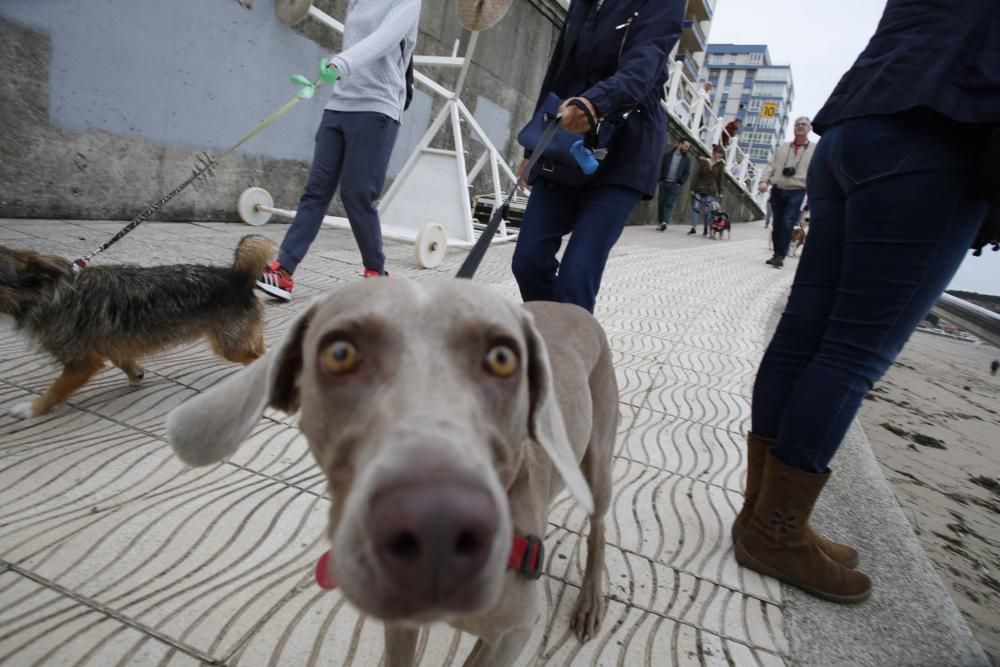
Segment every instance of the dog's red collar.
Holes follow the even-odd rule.
[[[507,564],[508,568],[514,570],[529,579],[534,580],[540,578],[544,561],[544,543],[537,537],[532,535],[522,536],[514,533],[512,540],[512,545]],[[316,582],[321,588],[329,590],[336,588],[337,584],[333,577],[330,566],[330,552],[326,551],[320,558],[316,565],[314,573]]]
[[[541,575],[544,559],[544,544],[538,537],[531,535],[524,536],[514,533],[512,541],[512,547],[508,559],[507,566],[529,579],[538,579]]]

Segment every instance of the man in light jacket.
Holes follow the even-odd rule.
[[[773,256],[765,262],[777,268],[782,267],[784,259],[788,253],[792,232],[797,221],[806,195],[807,176],[815,145],[808,140],[811,129],[811,123],[808,117],[800,117],[795,120],[793,141],[779,145],[764,172],[759,187],[760,192],[766,192],[771,187],[770,201],[773,212],[773,227],[772,232]]]

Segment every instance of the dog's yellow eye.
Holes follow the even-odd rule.
[[[513,349],[506,345],[495,345],[487,354],[485,358],[485,364],[488,371],[494,375],[503,378],[510,377],[518,368],[518,358]]]
[[[327,371],[336,374],[343,374],[349,372],[355,368],[360,360],[360,354],[355,346],[350,342],[343,340],[337,340],[326,346],[322,353],[321,358],[323,365]]]

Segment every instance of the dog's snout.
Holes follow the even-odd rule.
[[[394,489],[375,495],[371,507],[371,527],[373,543],[378,560],[385,574],[393,583],[399,594],[428,602],[447,603],[481,571],[492,549],[499,522],[498,510],[490,494],[485,490],[467,486],[449,485],[429,485]]]

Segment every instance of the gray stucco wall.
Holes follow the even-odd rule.
[[[257,0],[249,10],[233,0],[102,0],[84,3],[68,0],[3,0],[0,7],[0,119],[0,217],[129,219],[186,178],[196,166],[200,152],[221,152],[294,94],[288,75],[298,72],[313,77],[320,58],[339,47],[339,35],[311,19],[291,29],[276,20],[269,0]],[[492,139],[500,141],[510,163],[520,156],[510,136],[528,118],[557,30],[549,12],[533,2],[518,2],[498,28],[482,34],[462,98]],[[279,205],[294,207],[305,180],[312,151],[312,140],[326,96],[303,103],[218,166],[210,179],[198,182],[160,210],[159,219],[235,219],[235,202],[242,189],[257,184],[271,191]],[[453,15],[451,2],[425,1],[417,50],[420,54],[450,55],[455,39],[467,39]],[[418,86],[413,104],[404,117],[389,175],[395,176],[441,105]],[[317,7],[342,20],[346,0],[316,0]],[[428,69],[424,72],[448,87],[455,85],[457,70]],[[477,145],[465,139],[471,161],[478,155]]]

